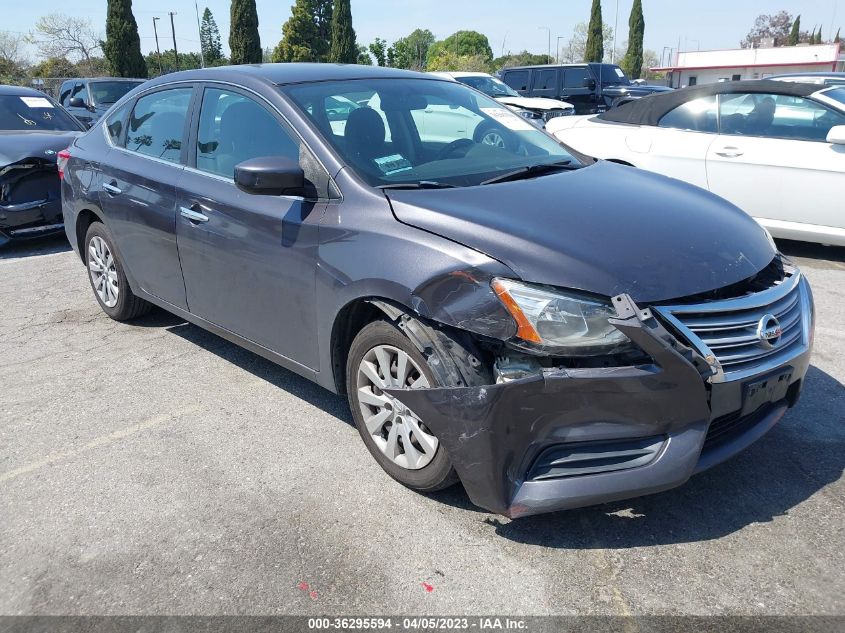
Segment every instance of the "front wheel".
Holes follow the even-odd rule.
[[[404,485],[415,490],[428,492],[443,489],[457,482],[457,477],[445,451],[434,434],[416,414],[397,400],[383,391],[389,388],[431,388],[439,385],[425,358],[398,328],[385,321],[376,321],[363,328],[353,341],[347,361],[347,393],[354,420],[361,436],[372,455],[389,475]]]

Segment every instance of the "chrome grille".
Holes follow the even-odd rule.
[[[756,373],[769,366],[775,366],[802,352],[808,346],[809,314],[809,301],[799,271],[787,271],[785,279],[769,289],[737,298],[690,305],[660,306],[655,309],[710,362],[720,370],[715,380],[732,380]],[[775,316],[782,330],[778,339],[768,342],[760,335],[761,325],[770,316]]]
[[[570,108],[565,109],[559,109],[546,111],[543,116],[544,121],[548,122],[549,120],[563,116],[568,116],[574,114],[574,109]]]

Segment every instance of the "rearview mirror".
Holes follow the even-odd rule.
[[[828,133],[826,139],[828,143],[839,145],[845,145],[845,125],[839,125],[831,128]]]
[[[82,98],[78,97],[71,97],[68,104],[72,107],[83,108],[87,108],[87,104]]]
[[[296,163],[287,158],[280,156],[269,156],[249,159],[236,165],[234,169],[234,180],[238,187],[249,193],[268,195],[285,195],[302,196],[304,192],[305,179],[303,169]]]

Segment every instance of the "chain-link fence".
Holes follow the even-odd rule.
[[[45,77],[11,76],[0,76],[0,84],[30,87],[45,93],[54,98],[58,99],[61,84],[69,78],[63,77]]]

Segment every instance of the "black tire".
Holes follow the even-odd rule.
[[[134,295],[127,280],[121,260],[114,246],[114,240],[106,226],[100,222],[94,222],[89,227],[86,234],[84,244],[84,257],[89,280],[94,295],[102,310],[111,318],[117,321],[125,321],[133,319],[148,313],[152,309],[152,304]],[[109,306],[104,303],[94,286],[94,281],[90,272],[91,248],[92,240],[96,237],[102,239],[106,244],[112,256],[117,280],[118,297],[115,306]]]
[[[366,446],[375,459],[390,476],[410,489],[421,492],[432,492],[452,486],[459,481],[446,452],[441,443],[430,463],[418,470],[410,470],[397,465],[378,448],[366,428],[358,401],[357,376],[359,365],[366,354],[375,347],[382,345],[390,345],[408,354],[419,367],[432,387],[441,386],[425,357],[395,325],[386,321],[375,321],[364,327],[355,338],[349,350],[346,371],[346,385],[348,400],[356,426]]]

